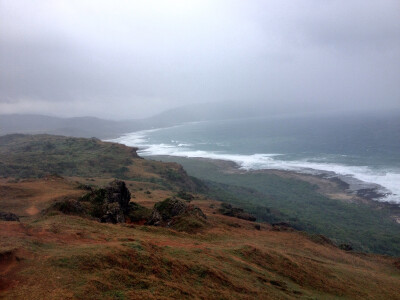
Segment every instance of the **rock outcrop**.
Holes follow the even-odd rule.
[[[104,206],[105,214],[99,220],[103,223],[125,223],[125,219],[124,212],[122,208],[118,202],[111,202],[113,203],[108,203],[104,204]]]
[[[107,187],[95,189],[89,186],[81,186],[81,188],[89,191],[88,193],[79,199],[65,199],[54,204],[52,208],[67,214],[89,215],[105,223],[122,223],[126,222],[126,216],[129,215],[132,206],[130,203],[131,195],[124,181],[114,180]]]
[[[131,195],[124,181],[116,180],[114,180],[114,181],[110,183],[108,187],[105,188],[106,192],[107,203],[108,205],[112,203],[118,203],[119,206],[121,210],[125,213],[126,213],[129,208],[129,204],[131,197]],[[111,207],[115,207],[115,204],[114,206]]]
[[[147,223],[148,225],[163,226],[169,227],[175,224],[178,220],[178,218],[185,217],[191,217],[196,219],[205,220],[206,218],[205,214],[203,213],[201,209],[193,205],[188,204],[184,201],[179,199],[173,198],[168,198],[163,201],[156,204],[155,205],[150,218]]]
[[[103,188],[95,188],[86,186],[80,188],[90,191],[79,199],[65,199],[54,204],[52,208],[67,214],[75,214],[95,218],[104,223],[133,223],[153,225],[157,226],[178,227],[184,231],[191,231],[203,227],[206,217],[199,207],[188,204],[188,201],[175,198],[169,198],[161,202],[157,203],[152,211],[151,210],[131,201],[131,194],[124,181],[115,180],[107,186]]]
[[[106,223],[125,223],[125,215],[129,210],[129,204],[131,197],[131,195],[124,181],[115,180],[110,183],[108,187],[104,188],[105,199],[103,201],[103,209],[104,215],[100,217],[100,221]]]

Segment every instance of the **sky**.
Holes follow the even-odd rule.
[[[400,0],[303,0],[299,1],[287,0],[148,0],[144,1],[100,0],[93,1],[85,0],[0,0],[0,113],[32,113],[66,117],[75,116],[95,116],[108,119],[121,119],[144,118],[175,107],[197,103],[223,102],[244,105],[255,103],[265,108],[272,107],[308,109],[312,106],[327,110],[337,109],[348,110],[400,109]]]

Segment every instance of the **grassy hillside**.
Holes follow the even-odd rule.
[[[79,137],[89,137],[107,138],[121,134],[128,131],[137,130],[138,128],[133,124],[123,124],[120,122],[105,120],[93,117],[84,117],[64,118],[41,115],[17,114],[0,114],[0,135],[17,133],[34,134],[41,134],[45,133]]]
[[[69,138],[60,136],[42,135],[14,135],[0,136],[0,156],[1,176],[28,177],[39,177],[49,174],[57,174],[67,176],[104,176],[108,177],[112,176],[123,175],[127,167],[133,164],[133,158],[137,158],[136,149],[124,147],[116,144],[104,143],[97,139]]]
[[[0,222],[0,297],[6,299],[230,299],[400,299],[398,292],[400,272],[398,259],[370,254],[361,254],[343,251],[323,239],[316,239],[295,231],[281,231],[263,223],[259,231],[252,222],[217,214],[219,202],[207,199],[199,199],[192,202],[207,214],[207,228],[195,234],[180,232],[168,228],[130,224],[103,224],[93,220],[52,211],[45,213],[33,213],[24,217],[21,222]],[[58,197],[78,197],[86,192],[78,189],[76,183],[60,178],[51,177],[42,179],[27,180],[17,183],[9,183],[3,179],[0,183],[0,189],[19,189],[20,193],[14,196],[16,212],[22,212],[34,205],[49,205]],[[171,191],[153,191],[150,198],[138,189],[131,188],[136,203],[151,207]],[[0,201],[1,210],[4,202]],[[54,195],[55,190],[61,191]]]
[[[216,199],[238,205],[256,216],[259,221],[274,222],[289,222],[294,228],[316,234],[326,235],[338,244],[344,243],[350,244],[355,250],[394,255],[400,255],[400,225],[390,218],[390,212],[385,209],[376,209],[366,204],[350,203],[329,198],[319,193],[314,185],[304,181],[281,177],[273,174],[255,173],[238,174],[233,172],[227,173],[217,164],[207,161],[192,160],[181,158],[161,158],[179,161],[191,175],[204,179],[203,183],[188,176],[181,166],[174,163],[164,163],[142,159],[137,156],[136,149],[118,144],[103,142],[97,139],[90,139],[45,135],[9,135],[0,137],[0,176],[17,178],[40,177],[53,174],[64,176],[75,176],[86,179],[85,183],[91,184],[91,178],[103,179],[120,178],[137,185],[143,183],[150,189],[201,191]]]
[[[374,207],[364,203],[353,203],[329,198],[318,192],[316,186],[304,181],[281,177],[273,174],[261,173],[227,173],[219,165],[209,161],[174,157],[158,157],[166,161],[175,161],[183,165],[186,171],[191,175],[204,180],[208,183],[208,195],[219,200],[237,204],[257,216],[259,220],[270,222],[286,221],[297,229],[317,234],[323,234],[334,240],[339,244],[344,243],[350,244],[357,250],[400,256],[400,225],[392,219],[390,213],[387,209]]]
[[[0,177],[31,178],[38,178],[48,175],[57,174],[63,176],[69,176],[107,178],[117,178],[135,181],[145,181],[168,188],[176,186],[190,190],[194,189],[198,186],[195,181],[189,178],[181,166],[175,163],[166,164],[146,161],[138,157],[135,148],[113,143],[103,142],[95,138],[89,139],[47,135],[30,135],[14,134],[0,137]]]
[[[399,258],[341,250],[323,236],[311,235],[283,226],[272,226],[266,223],[257,223],[221,214],[219,199],[236,204],[254,212],[260,219],[285,220],[290,216],[290,211],[283,212],[267,207],[265,203],[254,205],[266,195],[258,190],[216,182],[216,173],[209,171],[212,181],[206,184],[187,175],[180,165],[146,160],[137,157],[135,149],[93,139],[89,140],[46,135],[36,136],[13,135],[0,138],[0,176],[0,211],[15,213],[21,221],[0,221],[0,298],[9,299],[269,299],[399,299],[400,263]],[[206,215],[201,227],[196,224],[178,223],[173,227],[143,225],[142,221],[113,224],[100,223],[98,218],[88,215],[74,215],[66,210],[56,210],[60,203],[82,203],[90,190],[107,185],[115,177],[123,177],[131,195],[131,203],[150,210],[160,207],[160,201],[165,199],[186,198]],[[70,164],[60,168],[60,162]],[[192,222],[192,218],[185,218],[184,222]],[[65,176],[48,175],[56,172]]]

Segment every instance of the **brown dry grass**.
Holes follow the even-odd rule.
[[[50,176],[43,179],[27,179],[17,182],[7,179],[0,179],[0,211],[9,211],[21,216],[30,216],[35,215],[44,209],[48,207],[51,202],[62,197],[74,197],[82,195],[82,191],[75,188],[76,184],[59,177]]]
[[[398,260],[389,257],[345,252],[331,245],[316,243],[302,233],[272,231],[269,225],[263,223],[261,231],[255,229],[254,223],[213,213],[219,202],[206,199],[192,201],[207,214],[209,226],[203,231],[196,234],[177,232],[167,228],[133,225],[109,225],[78,217],[59,214],[44,215],[38,214],[32,217],[23,219],[23,223],[13,222],[0,222],[0,297],[7,299],[169,299],[173,298],[194,299],[359,299],[399,299],[400,271],[396,266]],[[13,184],[1,180],[1,187],[9,187],[16,191],[14,201],[17,210],[23,212],[34,204],[39,209],[61,196],[79,194],[72,184],[62,180],[46,181],[35,180]],[[170,191],[152,189],[150,195],[134,186],[134,200],[149,207],[171,195]],[[11,201],[10,195],[4,203]]]

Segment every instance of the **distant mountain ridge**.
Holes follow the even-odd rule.
[[[65,118],[42,115],[24,114],[0,114],[0,136],[3,135],[18,133],[25,134],[48,134],[87,138],[94,137],[102,139],[118,137],[122,134],[135,131],[156,128],[165,127],[179,124],[189,120],[189,119],[166,113],[146,119],[129,120],[117,121],[107,120],[95,117],[79,117]]]
[[[86,117],[64,118],[54,117],[42,115],[33,115],[12,114],[8,115],[0,115],[0,135],[15,133],[38,134],[42,133],[68,135],[66,136],[87,137],[92,137],[96,136],[101,138],[114,135],[123,129],[118,122],[105,120],[93,117]]]
[[[167,127],[189,122],[220,120],[286,115],[309,114],[344,114],[335,108],[322,110],[317,106],[313,107],[301,106],[303,107],[282,105],[278,107],[272,106],[265,103],[256,103],[249,101],[248,103],[238,102],[231,103],[227,102],[205,103],[192,104],[171,109],[150,117],[141,119],[125,120],[118,121],[108,120],[90,116],[65,118],[42,115],[26,114],[0,114],[0,135],[16,133],[33,134],[40,134],[44,133],[77,137],[96,137],[102,139],[117,137],[125,133],[148,129]],[[380,114],[379,110],[372,114]]]

